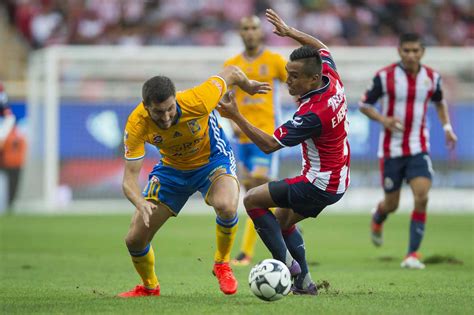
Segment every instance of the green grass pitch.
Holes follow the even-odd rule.
[[[161,284],[162,296],[155,298],[123,299],[114,297],[117,293],[130,289],[139,282],[123,242],[131,216],[0,216],[0,314],[88,314],[92,313],[125,314],[372,314],[474,314],[473,233],[474,215],[429,215],[422,251],[424,258],[432,262],[422,271],[403,270],[398,266],[406,251],[408,235],[408,215],[397,214],[389,218],[385,228],[385,245],[381,248],[373,248],[368,237],[368,215],[330,215],[328,210],[315,220],[307,220],[302,224],[310,269],[315,280],[319,283],[327,281],[330,286],[316,297],[290,295],[277,302],[264,302],[253,296],[248,287],[247,278],[250,267],[234,268],[240,288],[235,296],[225,296],[219,291],[217,281],[211,274],[212,263],[215,244],[215,221],[212,215],[183,215],[168,222],[154,239],[157,272]],[[256,260],[271,257],[259,240]],[[237,251],[240,244],[241,229],[233,253]],[[246,217],[241,214],[241,227]]]

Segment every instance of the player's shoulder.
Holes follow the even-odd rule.
[[[148,117],[148,113],[145,108],[143,102],[140,102],[134,109],[130,114],[127,121],[129,125],[136,127],[144,125],[145,122],[147,117]]]
[[[430,75],[434,75],[432,74],[439,75],[440,75],[438,71],[437,71],[431,67],[427,65],[423,64],[421,64],[421,67],[426,70],[426,72]]]
[[[262,57],[265,57],[263,58],[268,59],[276,61],[286,61],[285,57],[279,53],[268,48],[264,48],[263,52],[262,53]]]
[[[225,60],[224,65],[224,66],[233,65],[237,63],[241,60],[242,56],[242,53],[239,53]]]
[[[399,68],[399,62],[395,62],[381,68],[376,71],[376,76],[380,75],[382,73],[388,73],[393,72],[395,71],[398,66]]]

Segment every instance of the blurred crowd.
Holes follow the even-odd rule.
[[[422,34],[427,45],[454,46],[474,45],[474,7],[471,0],[366,0],[240,0],[236,1],[222,0],[6,0],[2,1],[7,10],[9,21],[35,49],[56,44],[64,44],[145,45],[233,45],[240,42],[236,28],[237,23],[242,16],[254,14],[263,16],[265,9],[270,7],[276,10],[289,24],[309,33],[313,33],[330,45],[375,46],[396,44],[400,33],[410,31]],[[267,42],[271,45],[284,45],[289,43],[286,39],[268,35]],[[270,35],[272,30],[269,23],[264,23],[265,32]]]

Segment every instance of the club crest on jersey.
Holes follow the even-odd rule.
[[[158,135],[154,135],[153,139],[153,143],[155,144],[159,144],[162,143],[163,139],[162,136]]]
[[[188,127],[192,134],[195,134],[201,130],[201,128],[197,120],[195,119],[194,119],[187,122]]]
[[[264,64],[260,66],[259,73],[261,75],[267,75],[268,73],[268,69],[267,65]]]

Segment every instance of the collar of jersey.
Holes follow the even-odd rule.
[[[400,60],[398,63],[398,66],[405,72],[407,72],[406,68]],[[422,70],[423,66],[420,62],[419,64],[419,70],[417,74]]]
[[[323,75],[322,79],[323,83],[325,83],[323,87],[321,87],[318,89],[309,91],[299,98],[299,100],[300,102],[317,94],[321,94],[327,91],[329,87],[330,83],[330,81],[329,77]]]
[[[176,102],[177,109],[177,113],[178,117],[173,125],[175,125],[179,122],[179,118],[180,119],[182,115],[182,111],[180,106],[178,102]]]

